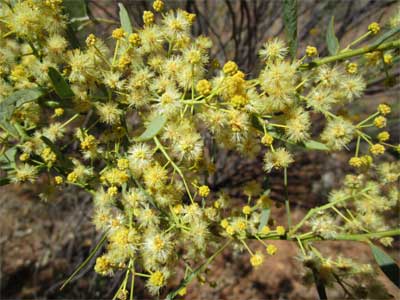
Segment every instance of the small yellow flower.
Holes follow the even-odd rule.
[[[261,230],[260,233],[264,235],[268,234],[268,232],[269,234],[271,230],[270,229],[268,226],[264,226]]]
[[[275,255],[277,251],[277,247],[275,245],[269,244],[266,248],[267,253],[270,255]]]
[[[379,104],[377,109],[379,113],[385,116],[386,115],[390,114],[391,110],[391,107],[389,105],[385,104]]]
[[[157,12],[159,12],[163,10],[164,6],[164,2],[160,0],[155,0],[153,3],[153,9]]]
[[[47,148],[44,148],[41,154],[41,156],[45,162],[51,165],[57,160],[57,156],[56,155],[52,150],[50,147],[45,147]]]
[[[58,117],[58,116],[62,116],[64,113],[64,109],[62,108],[56,108],[54,111],[54,115]]]
[[[274,140],[274,138],[269,134],[267,133],[262,137],[261,142],[261,143],[267,146],[271,146]]]
[[[349,161],[349,165],[356,168],[360,168],[362,165],[362,159],[358,157],[352,157]]]
[[[234,226],[229,225],[225,228],[226,232],[230,235],[233,235],[235,232],[234,228],[232,227]]]
[[[229,225],[229,223],[227,219],[222,219],[224,220],[221,220],[220,224],[222,228],[226,229]]]
[[[249,205],[247,205],[243,207],[242,212],[246,215],[252,214],[251,213],[252,209],[251,208]]]
[[[228,61],[223,67],[223,72],[228,75],[233,75],[238,72],[238,67],[236,63],[232,61]]]
[[[21,161],[25,161],[29,159],[30,155],[27,153],[22,153],[19,157],[19,158]]]
[[[174,214],[178,214],[182,213],[183,209],[183,206],[180,204],[176,204],[178,205],[173,206],[172,210]]]
[[[153,12],[149,11],[144,11],[143,14],[143,21],[145,25],[150,25],[154,23],[155,18]]]
[[[126,34],[123,28],[118,28],[114,30],[113,29],[112,36],[113,38],[117,40],[119,40],[125,37]]]
[[[383,58],[385,64],[389,64],[389,65],[393,63],[393,56],[390,54],[385,54]]]
[[[88,150],[93,149],[96,145],[97,144],[96,139],[93,135],[89,135],[85,137],[81,143],[81,145],[80,145],[82,150]]]
[[[284,235],[286,231],[284,227],[282,226],[277,226],[276,229],[277,234],[280,235]]]
[[[368,167],[369,166],[372,164],[373,160],[371,156],[369,155],[365,155],[361,157],[361,160],[363,165]]]
[[[264,260],[264,256],[260,253],[255,253],[257,254],[252,255],[250,259],[250,262],[253,267],[257,267],[261,265],[262,264]]]
[[[390,135],[389,132],[385,131],[381,132],[380,132],[377,137],[380,143],[381,142],[385,142],[389,140],[390,139]]]
[[[307,46],[306,49],[306,54],[309,58],[310,57],[318,55],[318,51],[316,47],[312,46]]]
[[[63,182],[63,178],[60,176],[55,176],[54,179],[55,183],[58,185],[62,184]]]
[[[111,196],[114,196],[118,194],[118,190],[117,187],[113,186],[109,187],[107,190],[107,194]]]
[[[376,156],[379,155],[383,154],[385,151],[385,147],[383,145],[379,144],[375,144],[371,146],[370,149],[369,149],[372,154]]]
[[[78,179],[78,174],[77,176],[76,172],[73,171],[67,175],[67,180],[73,183],[77,181]]]
[[[155,271],[157,272],[152,273],[149,279],[149,282],[153,285],[159,287],[163,286],[165,283],[165,279],[163,273],[159,271]]]
[[[369,23],[368,30],[369,31],[373,34],[375,35],[375,34],[379,33],[380,29],[380,25],[376,22],[374,22],[370,24]]]
[[[196,86],[196,89],[199,93],[200,94],[204,96],[208,95],[211,91],[212,87],[210,82],[208,81],[209,80],[203,79],[199,81]]]
[[[129,160],[125,158],[121,158],[117,160],[117,165],[118,169],[123,170],[124,170],[128,169],[129,165]]]
[[[385,117],[381,116],[374,118],[374,124],[377,128],[381,128],[385,127],[387,123],[387,119]]]
[[[355,63],[349,63],[348,65],[347,63],[346,69],[347,73],[352,74],[356,74],[358,71],[358,65]]]
[[[183,296],[187,293],[187,291],[186,287],[182,287],[178,292],[178,295]]]
[[[231,103],[233,107],[238,108],[245,106],[248,102],[248,98],[246,96],[240,95],[235,95],[231,98],[230,103]]]
[[[130,34],[128,39],[130,44],[137,47],[141,45],[141,40],[139,34],[136,33],[132,33]]]
[[[86,45],[89,47],[95,46],[96,42],[96,36],[93,34],[89,34],[89,35],[86,39]]]
[[[187,12],[185,10],[184,15],[186,19],[189,23],[193,24],[193,22],[194,22],[196,18],[196,14]]]
[[[205,185],[203,185],[199,187],[198,190],[200,196],[203,197],[207,197],[209,195],[210,191],[209,187]]]

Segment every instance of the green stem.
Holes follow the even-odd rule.
[[[306,70],[314,68],[325,64],[334,62],[347,59],[356,56],[364,54],[369,52],[376,51],[382,51],[390,49],[400,48],[400,40],[397,40],[388,42],[377,45],[379,46],[373,45],[364,47],[339,53],[339,54],[315,60],[310,63],[300,65],[299,70]]]
[[[193,205],[194,201],[190,191],[189,186],[188,186],[182,171],[181,170],[170,157],[165,149],[159,141],[157,137],[154,137],[153,139],[156,144],[158,149],[162,152],[165,157],[171,164],[176,171],[180,176],[183,182],[187,193]]]
[[[372,188],[366,188],[354,195],[344,197],[335,201],[326,204],[319,207],[314,208],[308,211],[308,212],[304,218],[289,232],[289,236],[294,234],[299,228],[303,226],[305,222],[309,219],[315,214],[320,211],[331,208],[339,203],[346,201],[354,197],[359,194],[365,193],[367,191],[371,189]]]

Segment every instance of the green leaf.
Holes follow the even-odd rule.
[[[297,46],[298,45],[297,36],[297,0],[284,0],[283,3],[283,18],[285,29],[286,37],[288,41],[289,46],[289,50],[292,58],[293,60],[296,56]]]
[[[89,255],[77,268],[65,281],[60,288],[60,290],[61,290],[72,281],[77,274],[89,263],[98,251],[103,245],[106,242],[107,238],[107,232],[109,231],[106,231],[103,235],[100,240],[95,247],[90,253]]]
[[[71,98],[75,95],[74,94],[69,85],[61,74],[55,69],[51,67],[50,67],[48,71],[48,76],[49,76],[56,93],[62,99],[67,99]]]
[[[32,88],[26,89],[19,90],[8,96],[4,101],[0,103],[0,127],[7,132],[12,135],[16,137],[18,136],[18,132],[15,127],[11,124],[10,120],[15,109],[26,103],[37,100],[39,98],[44,95],[44,91],[39,88]]]
[[[315,150],[325,151],[329,151],[329,148],[324,144],[323,143],[312,140],[308,140],[310,141],[304,142],[304,145],[306,149]]]
[[[119,9],[119,14],[121,25],[121,26],[128,35],[132,33],[132,27],[130,19],[128,13],[126,9],[122,3],[120,3],[118,4],[120,11]]]
[[[133,140],[138,141],[140,142],[149,140],[156,136],[164,126],[166,122],[166,117],[162,115],[158,115],[153,119],[147,127],[145,131],[138,137]]]
[[[73,21],[81,19],[86,19],[88,18],[86,1],[84,0],[64,0],[63,3],[63,7],[64,5],[65,12],[69,17],[71,21]]]
[[[328,51],[331,54],[329,55],[334,55],[338,53],[340,47],[339,42],[335,34],[334,21],[334,16],[332,16],[328,26],[326,36],[326,40]]]
[[[15,146],[8,148],[4,153],[3,152],[0,156],[0,162],[1,164],[10,165],[11,167],[15,167],[15,159],[17,151],[17,147]]]
[[[55,153],[58,162],[65,172],[73,168],[73,164],[72,161],[64,156],[55,144],[46,137],[45,136],[41,136],[41,140]]]
[[[15,109],[16,108],[28,102],[34,101],[35,100],[41,97],[44,93],[42,89],[38,88],[32,88],[28,89],[18,90],[9,96],[2,102],[0,104],[0,115],[2,115],[6,113],[8,118],[12,116],[11,115]]]
[[[258,231],[260,231],[264,228],[263,227],[267,225],[269,220],[270,214],[270,208],[264,208],[261,213],[259,227],[258,226]]]
[[[374,257],[376,261],[380,268],[387,277],[399,288],[400,288],[400,271],[399,267],[393,259],[387,254],[382,250],[376,246],[370,243],[370,247],[372,251]]]

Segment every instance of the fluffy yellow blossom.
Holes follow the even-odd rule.
[[[153,24],[155,19],[153,12],[149,11],[144,11],[143,14],[143,20],[144,24],[148,26],[149,25]]]
[[[255,253],[255,254],[251,256],[250,261],[251,265],[254,267],[259,267],[264,261],[264,256],[260,253]]]
[[[231,103],[233,107],[238,108],[245,106],[248,102],[249,101],[247,97],[243,95],[235,95],[230,99],[230,103]]]
[[[374,124],[377,128],[381,128],[385,127],[387,123],[387,119],[385,117],[381,116],[374,118]]]
[[[141,40],[139,34],[135,33],[131,33],[129,36],[128,40],[131,45],[137,47],[141,45]]]
[[[62,108],[56,108],[54,111],[54,115],[58,117],[58,116],[62,116],[64,113],[64,109]]]
[[[107,190],[107,194],[111,196],[114,196],[118,194],[118,190],[117,187],[113,186],[109,187]]]
[[[198,188],[199,196],[203,197],[207,197],[209,195],[210,191],[209,187],[207,185],[203,185]]]
[[[370,25],[369,23],[368,30],[369,31],[373,34],[375,35],[375,34],[379,33],[380,29],[380,25],[376,22],[372,22]]]
[[[363,163],[362,164],[362,159],[359,157],[352,157],[349,161],[349,165],[353,167],[357,168],[361,167]]]
[[[117,40],[123,39],[124,38],[126,34],[123,28],[116,28],[118,29],[114,29],[112,33],[112,37]]]
[[[27,161],[29,159],[30,155],[27,153],[22,153],[19,157],[20,160],[23,161]]]
[[[265,134],[264,135],[261,140],[262,144],[266,145],[267,146],[271,146],[274,140],[273,136],[267,133]]]
[[[150,275],[149,281],[152,285],[161,287],[162,286],[165,284],[165,279],[163,273],[159,271],[156,271]]]
[[[95,46],[96,42],[96,36],[93,34],[89,34],[87,38],[86,39],[86,44],[88,47],[92,47]],[[114,31],[113,33],[113,37],[115,38],[117,37],[114,37]]]
[[[234,235],[235,231],[234,227],[230,225],[228,225],[225,229],[228,234],[230,235]]]
[[[379,141],[380,142],[385,142],[389,140],[390,139],[390,135],[389,132],[385,131],[381,132],[380,132],[377,137],[377,138]]]
[[[269,244],[266,248],[267,253],[270,255],[275,255],[277,251],[277,247],[275,245]]]
[[[70,172],[67,176],[67,180],[73,183],[77,182],[78,178],[78,176],[76,172],[74,171]]]
[[[384,55],[383,59],[385,64],[392,64],[393,62],[393,56],[390,54],[388,53]]]
[[[220,223],[221,227],[225,229],[229,226],[229,223],[227,219],[222,219]]]
[[[58,185],[62,184],[64,180],[63,181],[63,177],[59,176],[55,176],[54,179],[55,183]]]
[[[346,65],[346,69],[347,73],[352,74],[356,74],[358,71],[358,67],[357,63],[350,63]]]
[[[271,230],[268,226],[265,226],[261,229],[260,233],[264,235],[269,234]]]
[[[379,144],[375,144],[371,146],[369,150],[372,154],[376,156],[379,155],[383,154],[385,151],[385,147],[383,145]]]
[[[223,67],[223,72],[228,75],[233,75],[237,73],[238,69],[238,67],[236,63],[232,61],[228,61]]]
[[[312,46],[307,46],[306,49],[306,54],[309,58],[310,57],[318,55],[318,51],[316,47]]]
[[[251,214],[252,209],[251,208],[249,205],[247,205],[243,207],[242,210],[243,214],[247,215]]]
[[[199,81],[196,86],[196,91],[197,89],[198,93],[204,96],[208,95],[211,91],[212,87],[211,84],[208,80],[204,79],[203,79]]]
[[[117,165],[118,169],[123,170],[124,170],[128,169],[129,165],[129,160],[125,158],[121,158],[117,160]]]
[[[186,287],[182,287],[178,292],[178,295],[183,296],[187,293],[187,291]]]
[[[389,105],[385,104],[379,104],[377,109],[379,113],[385,116],[386,115],[387,115],[391,113],[391,107]]]
[[[96,138],[92,135],[88,135],[82,140],[81,145],[80,144],[82,150],[90,150],[96,147],[97,143],[97,142]]]
[[[157,12],[159,12],[163,10],[164,6],[164,2],[160,0],[155,0],[153,3],[153,9]]]
[[[49,165],[53,165],[56,162],[57,158],[56,154],[54,153],[50,147],[45,147],[47,148],[44,148],[41,154],[41,156],[45,162]]]
[[[189,13],[185,11],[184,14],[185,17],[187,21],[191,24],[193,24],[196,19],[196,14],[192,13]]]
[[[276,229],[277,234],[280,235],[284,235],[286,231],[284,227],[282,226],[277,226]]]
[[[110,260],[105,256],[101,256],[96,259],[96,263],[94,268],[96,273],[97,273],[101,275],[109,275],[107,274],[111,273],[112,267]]]

